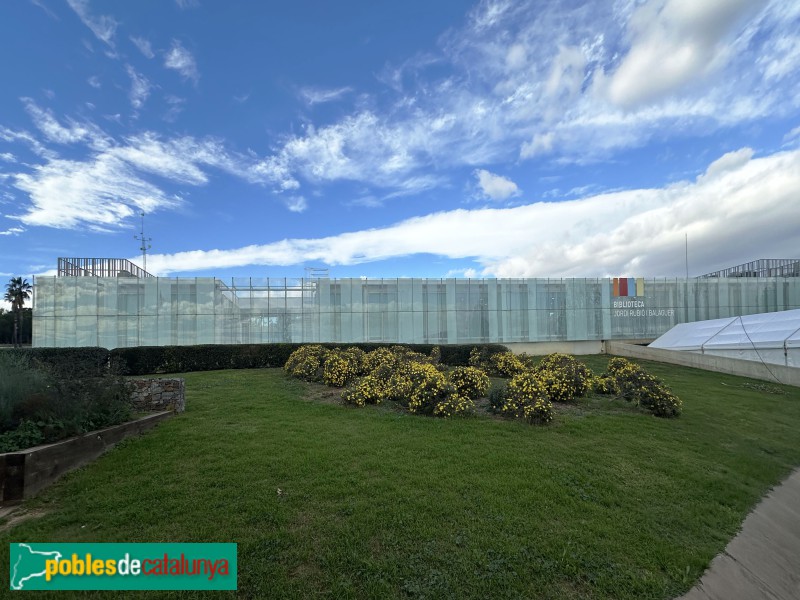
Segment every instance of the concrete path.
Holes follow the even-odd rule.
[[[680,600],[800,600],[800,469],[795,471],[780,485],[772,490],[745,519],[741,530],[721,554],[715,557],[698,584]]]

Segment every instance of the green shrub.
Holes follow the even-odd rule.
[[[47,443],[117,424],[129,419],[131,415],[130,393],[123,379],[106,371],[102,376],[86,376],[87,372],[95,374],[99,371],[89,360],[89,367],[83,368],[78,364],[71,372],[67,368],[63,358],[80,354],[64,352],[58,360],[50,360],[54,355],[45,355],[46,360],[24,353],[7,353],[0,353],[0,416],[1,446],[10,452],[41,443]],[[96,352],[87,355],[97,357]]]
[[[544,424],[550,422],[553,417],[553,406],[548,397],[546,390],[535,373],[527,371],[514,376],[509,382],[503,395],[504,402],[500,408],[500,413],[506,416],[523,419],[532,424]]]
[[[349,361],[357,376],[359,376],[367,374],[364,363],[366,352],[360,348],[353,346],[341,349],[341,352],[345,358]]]
[[[367,353],[364,357],[362,362],[363,366],[363,370],[367,373],[374,373],[379,367],[384,366],[391,369],[395,367],[399,360],[398,356],[386,347],[381,347]]]
[[[322,380],[324,362],[328,351],[320,345],[306,345],[300,347],[291,354],[284,365],[284,369],[290,376],[309,381],[318,381]]]
[[[615,378],[609,375],[600,375],[592,378],[590,385],[590,390],[597,394],[608,395],[612,395],[616,396],[620,395],[620,389]]]
[[[467,414],[473,410],[475,405],[473,400],[456,392],[452,392],[436,403],[433,410],[433,415],[439,417],[445,418]]]
[[[437,365],[441,363],[441,349],[439,346],[435,346],[429,354],[429,358],[431,363]]]
[[[682,402],[660,379],[648,373],[637,364],[623,358],[615,357],[610,360],[608,366],[608,374],[615,379],[619,389],[619,395],[626,400],[651,411],[656,416],[669,418],[680,416],[682,409]]]
[[[489,356],[489,372],[495,375],[506,377],[513,377],[525,371],[525,365],[513,353],[506,351]]]
[[[52,396],[51,382],[50,378],[43,370],[31,368],[29,356],[16,351],[0,351],[0,432],[15,428],[20,420],[19,414],[21,406],[37,398]]]
[[[21,422],[16,429],[0,434],[0,453],[13,452],[39,445],[45,442],[45,437],[42,432],[40,426],[32,421],[27,420]]]
[[[324,362],[322,380],[326,385],[334,387],[344,387],[356,377],[358,373],[358,363],[356,358],[349,353],[336,349],[338,350],[327,351],[324,357]]]
[[[341,397],[344,403],[362,407],[368,404],[380,404],[386,397],[386,382],[382,381],[371,375],[368,375],[361,378],[350,388],[343,391]]]
[[[427,363],[417,363],[412,362],[404,364],[401,373],[408,383],[400,383],[392,387],[405,396],[399,400],[405,404],[411,413],[432,414],[437,403],[445,398],[452,389],[448,388],[445,376],[432,365]],[[395,381],[394,377],[391,381]]]
[[[104,357],[101,362],[106,365],[109,355],[112,364],[117,366],[118,372],[128,375],[139,375],[227,369],[283,367],[293,352],[306,344],[290,343],[273,343],[269,344],[216,344],[189,346],[170,346],[119,348],[109,351],[98,349],[33,349],[46,353],[52,353],[59,359],[60,354],[97,352]],[[455,345],[437,346],[430,344],[413,344],[395,347],[425,355],[427,361],[436,363],[435,349],[439,347],[440,363],[451,366],[468,366],[469,354],[472,345]],[[368,354],[380,348],[387,349],[385,344],[371,343],[337,344],[316,344],[328,349],[356,350]],[[496,344],[481,345],[487,356],[499,352],[506,351],[506,347]],[[359,374],[364,374],[368,371],[362,366]]]
[[[495,413],[501,413],[502,408],[505,403],[507,389],[505,385],[501,387],[496,387],[491,389],[488,396],[489,402],[489,411]]]
[[[31,366],[47,372],[56,377],[66,376],[71,378],[80,377],[101,377],[108,373],[110,352],[105,348],[91,347],[76,347],[74,348],[29,348],[17,351],[26,358]]]
[[[455,367],[453,370],[447,373],[447,381],[454,386],[459,395],[472,400],[485,396],[490,386],[490,382],[489,378],[484,371],[474,367]]]
[[[584,396],[590,387],[593,376],[591,370],[572,356],[559,353],[553,353],[542,359],[533,371],[538,375],[539,382],[543,384],[550,400],[558,402],[571,402],[580,397]]]

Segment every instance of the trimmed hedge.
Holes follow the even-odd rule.
[[[213,370],[257,368],[282,368],[292,353],[306,343],[275,343],[269,344],[205,345],[185,346],[157,346],[108,349],[93,347],[67,348],[33,348],[20,351],[31,359],[31,364],[48,367],[54,374],[67,373],[73,376],[97,377],[106,374],[110,367],[116,373],[135,376],[155,374]],[[451,366],[469,366],[470,352],[476,344],[440,345],[441,363]],[[358,343],[345,344],[326,343],[321,345],[327,348],[358,348],[368,353],[378,348],[397,345],[428,356],[437,345],[431,344]],[[478,345],[485,349],[488,356],[507,351],[504,346],[497,344]]]
[[[146,347],[118,348],[110,352],[112,363],[118,367],[121,373],[128,375],[141,375],[163,373],[271,367],[282,367],[291,354],[301,344],[241,344],[235,345],[156,346]]]
[[[30,348],[13,350],[15,354],[25,358],[31,367],[42,369],[56,377],[78,378],[91,377],[102,377],[108,373],[109,361],[109,352],[106,348],[90,347],[75,347],[71,348]]]

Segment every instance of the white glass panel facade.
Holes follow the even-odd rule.
[[[293,342],[459,343],[565,341],[656,338],[678,323],[800,308],[800,278],[628,279],[625,289],[610,279],[264,279],[236,278],[229,283],[213,278],[38,277],[34,289],[33,344],[42,347],[99,346],[109,348],[137,346]]]

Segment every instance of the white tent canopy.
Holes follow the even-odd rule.
[[[800,309],[725,318],[677,325],[653,342],[650,347],[663,349],[685,351],[778,364],[789,366],[800,367]]]

